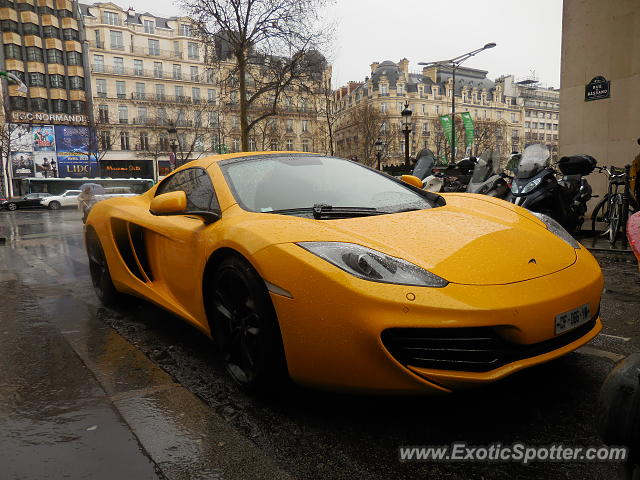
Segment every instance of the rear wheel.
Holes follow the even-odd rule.
[[[102,303],[106,306],[113,306],[119,303],[123,298],[123,294],[117,291],[112,281],[104,252],[97,235],[92,229],[87,233],[86,240],[86,246],[89,259],[90,274],[93,286],[97,296]]]
[[[622,219],[622,199],[621,195],[617,194],[612,197],[610,210],[609,217],[609,223],[610,227],[609,232],[609,240],[611,245],[614,246],[617,240],[618,235]]]
[[[17,204],[13,203],[9,203],[7,206],[7,209],[11,211],[15,211],[17,208]]]
[[[52,210],[56,210],[60,208],[61,206],[61,204],[57,201],[51,201],[48,206],[48,208]]]
[[[213,275],[211,305],[214,318],[213,333],[221,354],[224,367],[236,384],[245,391],[260,393],[272,391],[279,385],[286,376],[286,364],[280,331],[276,315],[264,282],[250,264],[240,257],[234,256],[225,259],[220,263]]]

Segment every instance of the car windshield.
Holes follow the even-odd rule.
[[[524,150],[516,171],[516,177],[525,179],[532,177],[549,165],[550,159],[550,153],[547,147],[539,144],[535,144],[528,147]]]
[[[335,207],[355,207],[372,208],[379,212],[390,213],[407,210],[432,208],[426,193],[417,192],[401,182],[351,161],[336,158],[319,156],[291,156],[267,156],[223,162],[221,166],[234,195],[239,204],[246,210],[265,213],[294,209],[307,209],[320,204]]]
[[[484,182],[498,171],[499,165],[499,158],[496,152],[492,150],[485,150],[478,159],[473,171],[471,183],[480,183]]]
[[[432,173],[432,169],[435,163],[435,157],[432,151],[428,149],[424,149],[419,152],[417,161],[412,174],[413,175],[421,179],[424,179]]]

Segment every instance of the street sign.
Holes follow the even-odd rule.
[[[596,76],[586,85],[585,90],[585,101],[590,101],[608,98],[610,97],[610,81],[606,80],[604,76]]]

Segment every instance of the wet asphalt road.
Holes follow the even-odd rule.
[[[277,398],[262,400],[240,394],[223,373],[209,341],[176,318],[136,299],[117,310],[102,309],[92,291],[82,240],[82,225],[75,210],[0,212],[0,236],[7,239],[0,249],[0,363],[0,464],[3,468],[2,478],[246,478],[357,479],[434,478],[457,479],[611,479],[621,470],[619,465],[591,463],[537,463],[526,466],[504,463],[399,463],[399,445],[439,445],[459,441],[475,444],[525,442],[536,446],[554,443],[600,446],[594,427],[594,409],[599,387],[616,358],[640,349],[640,276],[631,257],[605,254],[599,256],[607,282],[601,310],[606,330],[589,347],[551,363],[515,375],[495,385],[444,397],[388,397],[350,396],[292,388]]]

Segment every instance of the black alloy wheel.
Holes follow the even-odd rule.
[[[96,233],[92,229],[86,234],[86,247],[89,260],[90,275],[95,292],[100,301],[106,306],[115,306],[122,298],[122,294],[118,292],[113,284],[104,252]]]
[[[281,336],[275,312],[264,282],[250,264],[240,257],[230,256],[221,262],[213,275],[211,309],[214,317],[213,334],[219,348],[225,369],[237,385],[244,391],[255,393],[266,393],[274,391],[286,376],[286,364]]]
[[[17,204],[15,203],[10,203],[7,205],[7,209],[11,211],[15,211],[17,208]]]
[[[48,208],[52,210],[56,210],[60,209],[61,205],[60,202],[56,201],[51,201],[48,206]]]

